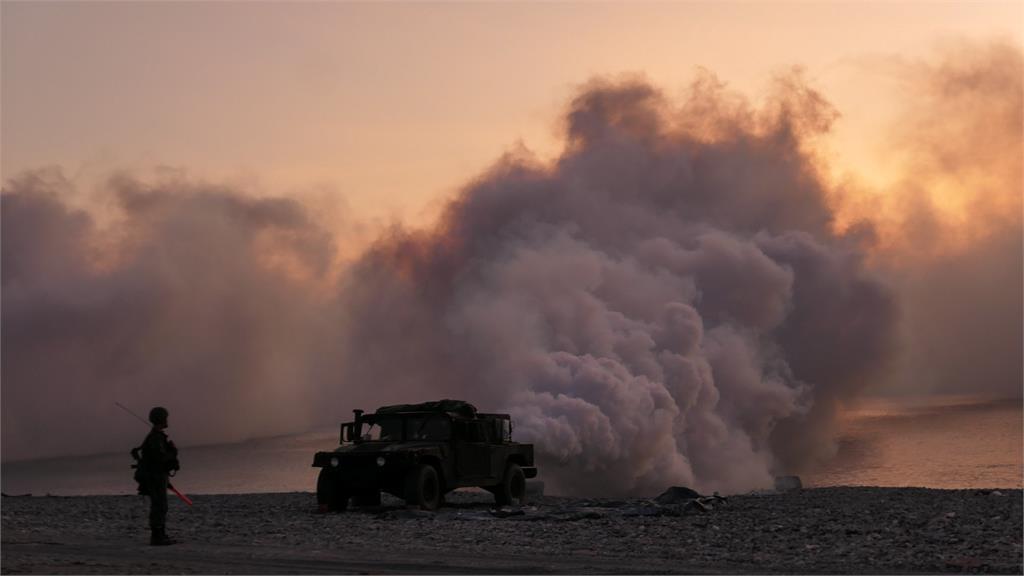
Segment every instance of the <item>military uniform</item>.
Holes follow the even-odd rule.
[[[166,519],[168,507],[167,494],[170,474],[179,469],[176,448],[159,426],[155,425],[140,447],[132,451],[134,455],[142,454],[138,459],[136,478],[139,484],[139,493],[150,497],[150,508],[149,521],[151,532],[151,544],[158,545],[174,543],[166,536]]]

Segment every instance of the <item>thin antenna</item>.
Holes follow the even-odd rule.
[[[138,419],[142,422],[148,427],[152,424],[131,410],[120,403],[116,401],[114,403],[119,407]]]

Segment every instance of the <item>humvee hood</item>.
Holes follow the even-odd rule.
[[[382,454],[406,451],[413,451],[431,449],[438,449],[438,441],[413,441],[411,442],[363,442],[358,444],[341,446],[335,450],[335,452],[345,454],[357,454],[378,453]]]

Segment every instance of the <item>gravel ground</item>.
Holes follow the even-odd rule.
[[[488,493],[467,491],[449,495],[449,505],[435,514],[405,508],[400,501],[386,496],[381,507],[338,514],[315,514],[315,496],[308,493],[196,496],[190,509],[172,496],[168,531],[182,543],[168,547],[148,547],[147,500],[134,496],[50,497],[3,497],[0,568],[3,573],[707,573],[926,573],[957,572],[1022,573],[1022,490],[939,490],[904,488],[817,488],[778,494],[733,496],[704,510],[684,501],[666,504],[651,500],[612,500],[542,497],[521,508],[494,509]]]

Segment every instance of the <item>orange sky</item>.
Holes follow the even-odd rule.
[[[5,179],[25,169],[57,164],[82,184],[116,169],[151,170],[158,165],[180,168],[195,177],[243,183],[258,193],[314,192],[346,201],[360,218],[400,218],[422,222],[440,200],[519,141],[545,158],[560,148],[556,120],[575,87],[595,75],[641,73],[668,92],[682,91],[698,66],[711,70],[732,87],[756,100],[775,74],[797,64],[843,115],[836,128],[837,167],[854,169],[864,178],[884,181],[885,160],[874,153],[898,99],[899,81],[887,64],[926,57],[953,39],[1008,38],[1019,44],[1024,28],[1024,3],[904,3],[442,4],[316,3],[2,3],[2,171]]]

